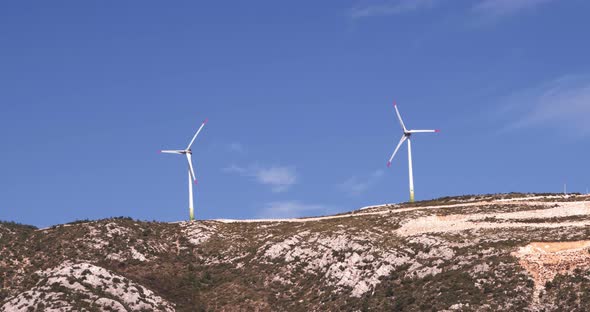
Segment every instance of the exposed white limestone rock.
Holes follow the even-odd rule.
[[[197,246],[209,240],[212,236],[217,230],[215,226],[210,224],[205,224],[202,222],[181,222],[180,225],[182,229],[183,234],[187,237],[190,244]]]
[[[103,308],[110,307],[116,311],[127,311],[126,307],[133,311],[147,310],[152,311],[174,311],[173,305],[169,303],[146,288],[119,275],[113,273],[103,268],[87,263],[78,263],[64,262],[59,266],[52,269],[36,272],[40,279],[36,286],[9,299],[0,307],[0,311],[28,311],[32,309],[39,309],[45,311],[73,311],[92,307]]]

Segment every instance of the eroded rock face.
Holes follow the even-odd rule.
[[[534,242],[520,248],[512,254],[518,258],[521,265],[528,271],[535,281],[535,297],[537,298],[541,290],[545,288],[546,282],[553,280],[556,275],[561,274],[568,274],[577,269],[586,269],[590,268],[590,241],[583,241],[559,242]]]
[[[9,299],[0,307],[0,311],[12,312],[23,311],[73,311],[88,310],[93,308],[101,310],[122,311],[174,311],[174,306],[155,294],[150,290],[119,275],[113,273],[103,268],[87,263],[76,263],[66,262],[55,268],[36,272],[40,281],[32,288]]]
[[[260,250],[268,261],[280,259],[286,263],[278,276],[273,280],[288,284],[292,284],[297,277],[293,275],[298,266],[302,266],[302,270],[307,274],[319,275],[326,286],[332,287],[336,293],[340,293],[344,290],[350,290],[351,297],[359,297],[372,290],[379,282],[379,278],[386,276],[395,268],[407,263],[410,259],[407,255],[397,251],[384,249],[369,243],[368,237],[363,235],[354,236],[343,234],[326,237],[318,233],[312,234],[306,231],[278,243],[265,246]]]
[[[208,224],[193,222],[181,222],[180,225],[182,229],[182,232],[188,240],[191,245],[197,246],[205,242],[211,238],[217,231],[215,224]]]

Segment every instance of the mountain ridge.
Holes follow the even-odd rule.
[[[582,311],[590,302],[590,297],[579,290],[590,286],[587,259],[590,235],[590,197],[582,195],[532,194],[460,195],[413,203],[376,205],[337,215],[295,219],[229,220],[209,220],[168,223],[139,221],[128,218],[114,218],[92,221],[79,221],[42,229],[11,223],[0,223],[0,311],[92,311],[99,310],[126,311],[147,310],[210,311],[374,311],[387,310],[410,311],[492,311],[500,309],[511,311],[556,311],[564,307]],[[543,242],[558,244],[545,248]],[[553,265],[558,258],[562,266]]]

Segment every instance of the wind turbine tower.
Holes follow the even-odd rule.
[[[197,131],[188,145],[186,149],[180,150],[161,150],[160,153],[178,154],[185,155],[188,162],[188,177],[189,199],[189,216],[190,222],[194,220],[193,190],[193,182],[197,185],[197,179],[193,168],[192,161],[192,152],[191,147],[197,137],[207,122],[207,118],[201,125]]]
[[[405,126],[398,109],[395,101],[393,105],[394,106],[397,116],[403,131],[403,134],[398,144],[390,158],[387,164],[388,167],[390,167],[392,161],[402,144],[407,140],[408,150],[408,155],[409,177],[409,183],[410,199],[410,203],[415,201],[414,187],[413,172],[412,158],[411,143],[411,138],[413,134],[420,133],[436,133],[441,131],[439,130],[408,130]]]

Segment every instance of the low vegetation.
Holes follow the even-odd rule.
[[[39,311],[59,304],[73,311],[175,310],[180,311],[519,311],[586,311],[589,307],[590,270],[582,265],[569,271],[557,272],[552,280],[539,284],[514,253],[533,242],[554,241],[580,241],[590,239],[590,204],[584,196],[561,197],[555,194],[512,194],[449,197],[409,204],[377,206],[332,218],[301,222],[276,221],[260,222],[233,222],[205,221],[173,223],[144,222],[122,217],[95,221],[83,220],[40,230],[30,226],[0,221],[0,311]],[[445,227],[436,222],[447,222]]]

